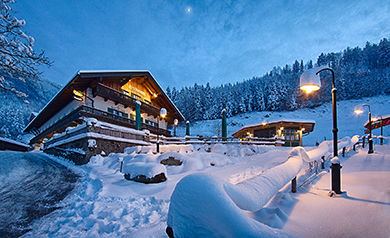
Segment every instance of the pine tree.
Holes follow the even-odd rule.
[[[390,42],[385,38],[380,41],[378,51],[378,57],[379,55],[378,62],[379,66],[383,68],[390,67]]]

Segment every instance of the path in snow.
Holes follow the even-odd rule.
[[[298,191],[294,196],[297,202],[283,229],[284,230],[303,237],[313,237],[313,233],[317,237],[390,237],[390,147],[375,145],[375,154],[367,154],[367,148],[361,149],[357,152],[351,151],[345,159],[342,159],[342,173],[341,177],[343,194],[332,198],[328,196],[330,189],[330,173],[328,173],[306,188],[308,191],[302,193]]]
[[[74,174],[71,170],[47,157],[44,153],[26,153],[6,151],[0,153],[0,237],[14,237],[19,236],[29,231],[28,226],[35,220],[59,208],[56,204],[67,196],[68,193],[73,190],[78,179],[78,176]]]

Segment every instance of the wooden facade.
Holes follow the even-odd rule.
[[[174,120],[184,121],[185,119],[153,77],[148,71],[79,71],[71,80],[43,109],[28,125],[24,131],[32,133],[36,136],[30,140],[30,144],[40,144],[52,138],[54,134],[59,134],[64,132],[68,127],[76,127],[84,123],[86,118],[94,118],[100,121],[123,127],[135,129],[136,119],[136,105],[139,100],[141,107],[141,130],[147,129],[152,134],[157,134],[167,136],[172,136],[167,126],[173,124]],[[168,112],[166,118],[160,118],[160,108],[165,108]],[[81,96],[74,97],[74,89],[80,92]]]
[[[277,137],[281,138],[284,142],[284,146],[291,146],[289,147],[298,146],[302,146],[303,142],[302,140],[302,136],[309,133],[313,131],[315,123],[315,121],[303,120],[274,120],[276,121],[264,122],[262,123],[244,126],[232,134],[233,137],[243,140],[255,140],[267,139]]]

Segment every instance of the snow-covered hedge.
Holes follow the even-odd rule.
[[[168,216],[168,227],[172,227],[175,237],[283,237],[285,234],[279,230],[270,228],[248,217],[243,210],[257,211],[263,207],[275,194],[278,191],[298,174],[302,167],[303,161],[303,157],[308,157],[306,151],[301,147],[297,147],[292,150],[288,159],[286,162],[255,177],[235,185],[233,185],[217,177],[205,174],[194,174],[184,177],[177,185],[171,197],[171,201]]]
[[[147,178],[152,178],[162,173],[166,175],[166,168],[165,166],[161,164],[150,163],[134,162],[136,163],[132,163],[125,166],[124,167],[122,171],[125,174],[129,174],[131,179],[135,178],[135,177],[143,175]]]

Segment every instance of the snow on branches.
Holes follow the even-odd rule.
[[[0,88],[6,91],[15,93],[19,97],[26,97],[27,95],[17,90],[7,79],[10,78],[16,79],[26,84],[38,81],[41,73],[35,66],[44,65],[51,66],[52,62],[45,56],[43,51],[38,54],[34,52],[33,47],[35,40],[32,36],[27,35],[22,29],[25,25],[26,21],[22,19],[19,19],[12,14],[16,14],[9,5],[15,3],[13,0],[0,0]]]

